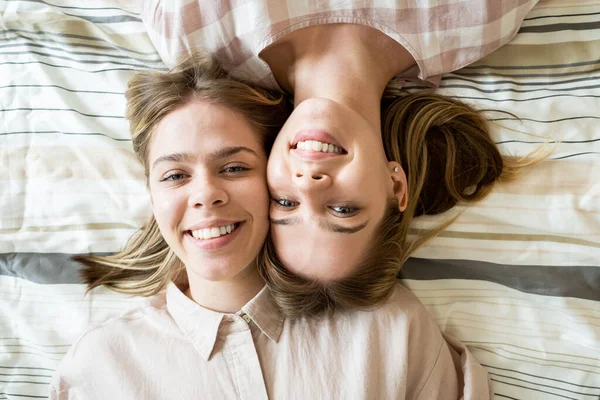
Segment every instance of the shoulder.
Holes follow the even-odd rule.
[[[392,292],[387,300],[372,311],[375,318],[396,318],[405,319],[414,324],[430,324],[434,322],[430,313],[420,300],[407,288],[399,282],[395,284]]]
[[[373,312],[374,319],[393,322],[388,322],[392,328],[402,326],[409,342],[410,342],[413,349],[426,348],[437,353],[444,342],[441,331],[433,316],[416,296],[405,286],[397,282],[392,293],[386,302]]]
[[[379,314],[379,319],[395,321],[388,325],[392,332],[405,333],[406,353],[406,361],[409,366],[413,365],[419,368],[408,368],[407,381],[407,391],[413,394],[410,398],[425,399],[456,399],[462,391],[466,398],[488,399],[490,395],[487,372],[470,353],[463,343],[442,333],[439,326],[431,313],[411,291],[400,283],[397,283],[392,294],[386,303],[376,310],[374,314]],[[400,320],[404,329],[398,329],[401,325]]]
[[[134,350],[131,345],[135,343],[135,347],[143,346],[145,341],[151,341],[155,334],[168,334],[169,330],[175,330],[176,326],[167,310],[163,292],[148,299],[141,305],[126,311],[120,315],[112,318],[88,330],[80,336],[70,348],[58,367],[53,380],[53,385],[74,387],[85,382],[85,377],[95,372],[95,368],[99,365],[106,365],[118,359],[126,357],[128,353]]]
[[[444,340],[439,327],[429,311],[412,292],[401,284],[397,283],[387,300],[376,307],[364,309],[348,309],[337,311],[330,316],[325,316],[321,319],[317,318],[317,322],[325,322],[335,328],[357,332],[362,332],[365,327],[369,327],[368,331],[371,336],[370,340],[395,343],[401,338],[403,342],[410,343],[410,347],[407,351],[425,346],[429,349],[434,348],[438,351]],[[394,346],[394,350],[405,351],[398,346]],[[307,323],[314,323],[315,319],[309,318]],[[318,323],[319,327],[324,324]]]
[[[74,354],[96,350],[100,350],[99,345],[104,344],[116,344],[122,341],[127,340],[132,336],[140,337],[139,334],[143,331],[149,333],[155,330],[163,328],[167,331],[170,326],[174,324],[166,306],[165,292],[163,292],[155,296],[150,297],[140,305],[131,309],[127,310],[118,316],[111,318],[100,324],[91,328],[81,335],[78,340],[74,343],[70,351]]]
[[[457,378],[452,361],[445,359],[440,364],[439,356],[447,346],[441,331],[433,316],[415,295],[407,288],[400,283],[397,283],[391,295],[385,303],[372,312],[374,320],[382,333],[392,336],[394,341],[393,347],[403,343],[403,357],[407,366],[407,393],[418,393],[420,387],[424,386],[432,371],[439,367],[449,372],[451,378]]]
[[[143,2],[141,10],[141,17],[150,38],[157,47],[158,53],[163,57],[167,55],[172,57],[164,61],[174,64],[179,54],[175,51],[184,52],[194,49],[213,53],[219,59],[222,55],[218,52],[227,49],[227,53],[238,53],[249,47],[253,47],[255,36],[272,25],[269,12],[264,12],[278,7],[279,3],[262,0],[234,2],[172,0],[149,0]],[[183,14],[187,18],[180,18]]]

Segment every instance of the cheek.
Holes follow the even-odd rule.
[[[248,201],[252,206],[253,212],[258,216],[266,220],[268,217],[268,212],[269,208],[270,198],[267,185],[265,181],[261,180],[255,184],[248,196]]]
[[[340,187],[343,187],[345,192],[356,198],[365,197],[369,198],[377,193],[378,189],[381,185],[380,176],[377,172],[370,168],[368,163],[362,162],[355,162],[349,164],[337,177],[337,181]]]
[[[153,213],[161,231],[162,232],[178,221],[177,219],[181,212],[182,206],[185,205],[181,195],[174,193],[168,193],[163,191],[155,190],[151,192]]]
[[[292,178],[293,174],[284,158],[280,157],[281,158],[275,159],[273,163],[270,162],[267,169],[267,187],[273,197],[282,196],[289,192],[293,191]]]
[[[235,192],[230,192],[230,198],[249,214],[251,215],[255,223],[263,224],[261,223],[264,222],[268,224],[268,211],[270,199],[265,179],[261,177],[255,179],[251,179],[245,182],[243,186],[244,187],[236,185],[236,189]]]
[[[372,176],[366,177],[364,183],[366,190],[358,193],[369,193],[369,197],[363,197],[362,201],[370,210],[371,219],[378,225],[385,212],[388,203],[388,199],[393,196],[393,182],[388,172],[383,168],[379,174],[374,171]]]
[[[363,161],[358,169],[359,173],[355,173],[355,177],[349,177],[349,179],[353,179],[355,187],[373,190],[373,194],[381,192],[387,192],[388,188],[393,184],[390,173],[384,163],[380,163],[367,160],[361,160]]]
[[[363,170],[358,174],[351,171],[344,171],[343,181],[344,183],[344,188],[347,193],[352,193],[352,198],[360,205],[365,208],[378,210],[384,208],[388,199],[393,193],[393,182],[385,169],[373,169],[369,170]]]
[[[281,147],[286,144],[289,143],[292,136],[297,130],[295,129],[298,125],[296,120],[299,118],[296,118],[298,114],[295,109],[288,118],[275,138],[274,147]]]
[[[281,183],[284,179],[285,171],[287,171],[287,166],[285,162],[284,158],[281,153],[284,150],[273,149],[269,158],[267,166],[266,174],[268,182],[272,184],[277,183]]]

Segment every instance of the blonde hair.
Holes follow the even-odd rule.
[[[263,137],[267,155],[275,137],[291,112],[292,105],[282,93],[262,89],[250,84],[230,79],[214,58],[196,53],[183,59],[169,72],[144,72],[135,74],[130,80],[125,94],[127,102],[126,117],[129,121],[134,152],[143,165],[147,179],[149,170],[148,159],[149,148],[155,126],[169,113],[193,100],[199,99],[231,108],[244,116]],[[184,265],[178,259],[162,237],[154,217],[129,240],[122,252],[107,256],[79,256],[73,258],[86,266],[81,273],[90,290],[102,284],[115,291],[135,295],[150,296],[165,288],[168,283],[185,277]]]
[[[323,282],[298,276],[288,271],[278,258],[272,241],[268,239],[261,255],[260,270],[276,301],[286,315],[292,317],[332,312],[337,308],[370,308],[383,302],[391,293],[402,265],[414,251],[449,225],[449,221],[433,229],[416,231],[413,239],[408,239],[411,223],[414,217],[425,214],[431,215],[445,212],[460,202],[473,202],[484,198],[491,190],[495,182],[514,180],[522,168],[536,162],[541,158],[523,158],[503,157],[491,137],[488,122],[483,115],[465,103],[428,92],[421,92],[400,97],[384,98],[382,105],[382,136],[387,158],[400,163],[407,175],[408,187],[408,206],[404,212],[400,212],[395,198],[389,200],[386,212],[366,253],[353,273],[344,279],[332,282]]]

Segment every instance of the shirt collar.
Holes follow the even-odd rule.
[[[242,308],[242,312],[247,314],[270,340],[277,342],[282,331],[283,327],[284,317],[281,311],[275,302],[267,286],[264,286],[258,294],[245,305]]]
[[[168,286],[166,292],[166,298],[167,308],[176,323],[197,350],[203,359],[209,360],[215,345],[220,325],[225,314],[209,310],[199,305],[185,295],[172,281]],[[275,303],[266,285],[258,294],[245,305],[236,315],[247,314],[270,340],[277,342],[282,331],[284,318],[281,312]]]

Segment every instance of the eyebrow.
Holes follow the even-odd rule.
[[[319,227],[323,230],[337,233],[352,234],[357,232],[363,229],[368,225],[368,221],[362,224],[350,227],[345,227],[341,225],[322,220],[319,220]],[[275,225],[290,226],[298,224],[301,220],[297,217],[286,217],[288,218],[276,219],[270,219],[270,222]]]
[[[246,152],[254,155],[258,157],[258,154],[253,150],[247,147],[241,146],[230,146],[215,151],[209,154],[208,157],[209,160],[216,160],[229,157],[237,154],[242,152]],[[153,162],[152,167],[153,168],[158,164],[162,162],[191,162],[195,161],[196,157],[193,153],[174,153],[172,154],[166,155],[159,157]]]

